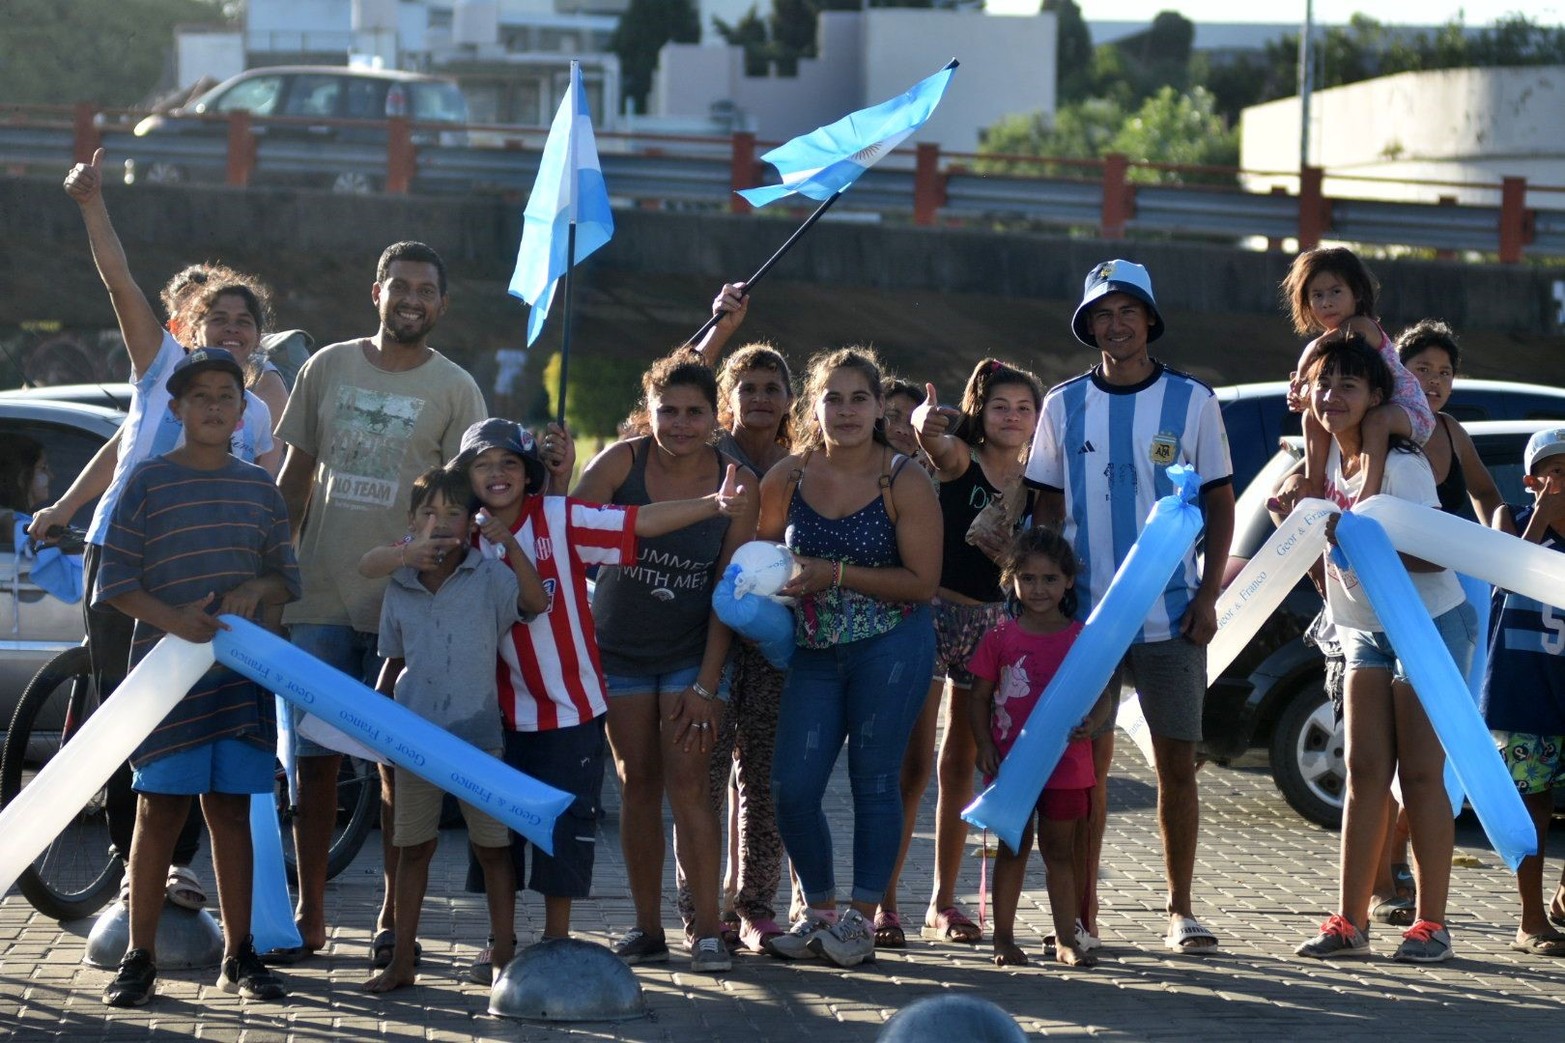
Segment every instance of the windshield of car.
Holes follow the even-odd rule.
[[[220,93],[216,89],[191,105],[196,111],[225,113],[244,110],[260,116],[272,115],[281,93],[282,78],[278,76],[259,76],[238,83]]]
[[[412,118],[416,121],[464,123],[468,120],[466,100],[457,84],[446,82],[416,82],[409,85],[412,89]]]

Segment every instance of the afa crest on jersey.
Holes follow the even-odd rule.
[[[1174,464],[1178,457],[1179,439],[1175,434],[1163,432],[1155,436],[1150,443],[1149,452],[1149,458],[1154,465],[1164,467]]]

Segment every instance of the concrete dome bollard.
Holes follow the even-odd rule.
[[[604,946],[577,939],[557,939],[540,942],[521,950],[506,967],[491,989],[489,1013],[505,1017],[544,1021],[620,1021],[644,1016],[647,1012],[642,990],[629,966]]]

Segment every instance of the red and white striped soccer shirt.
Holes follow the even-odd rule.
[[[586,569],[593,565],[615,565],[636,559],[635,507],[602,506],[560,496],[530,497],[511,531],[537,570],[550,599],[548,609],[528,623],[517,622],[501,645],[497,674],[499,700],[505,728],[517,731],[546,731],[587,722],[607,712],[604,684],[586,586]],[[504,559],[504,546],[492,544],[480,535],[474,537],[485,556]]]

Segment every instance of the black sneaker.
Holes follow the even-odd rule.
[[[128,951],[123,958],[115,978],[105,987],[102,997],[104,1004],[116,1007],[138,1007],[146,1004],[155,995],[156,968],[149,950],[139,948]]]
[[[217,986],[225,992],[238,995],[247,1000],[276,1000],[285,997],[287,993],[280,980],[261,960],[254,949],[252,937],[247,935],[237,955],[223,960]]]

